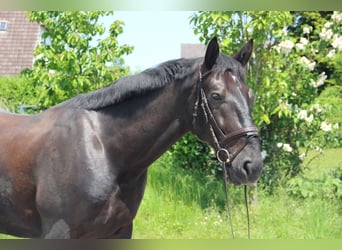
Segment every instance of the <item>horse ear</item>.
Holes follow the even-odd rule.
[[[240,51],[239,51],[233,56],[236,60],[240,62],[242,66],[245,66],[247,63],[252,53],[253,49],[253,39],[250,39],[241,49]]]
[[[207,70],[211,70],[213,66],[216,62],[216,60],[219,54],[219,46],[217,41],[217,37],[213,37],[215,38],[212,38],[207,47],[205,55],[204,64]]]

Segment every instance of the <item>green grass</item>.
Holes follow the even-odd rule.
[[[342,149],[340,148],[331,148],[333,149],[328,149],[323,152],[323,154],[319,154],[317,151],[311,151],[309,152],[305,162],[304,161],[304,165],[311,159],[314,157],[316,158],[308,165],[304,171],[305,176],[311,178],[321,178],[332,170],[338,168],[342,168]]]
[[[200,176],[196,173],[192,175],[181,169],[175,169],[169,166],[164,166],[161,160],[150,168],[148,184],[144,198],[135,221],[134,238],[139,239],[153,239],[157,238],[174,239],[212,239],[231,238],[229,223],[224,206],[224,197],[222,183],[213,180],[208,176]],[[342,208],[338,201],[317,198],[313,199],[300,199],[291,197],[286,193],[285,188],[281,188],[277,193],[271,196],[265,194],[260,190],[258,194],[258,205],[250,208],[251,224],[251,238],[256,239],[342,239]],[[320,178],[331,170],[341,165],[341,157],[342,149],[330,149],[309,165],[309,168],[305,170],[305,176],[312,178]],[[243,199],[242,188],[230,187],[232,206],[233,223],[237,238],[247,239],[247,224]]]
[[[253,220],[254,227],[252,236],[257,239],[332,239],[341,238],[342,234],[342,217],[337,205],[320,199],[310,200],[299,200],[293,199],[284,194],[281,193],[275,196],[260,198],[260,202],[257,211],[253,213]]]

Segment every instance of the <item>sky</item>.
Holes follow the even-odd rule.
[[[199,39],[194,34],[189,23],[189,18],[193,12],[189,11],[114,11],[114,17],[105,17],[103,22],[107,27],[114,19],[123,21],[125,23],[123,27],[123,33],[118,36],[119,44],[127,44],[135,47],[132,53],[124,57],[125,64],[131,68],[131,71],[138,71],[158,65],[158,64],[168,60],[180,58],[181,43],[199,43]]]

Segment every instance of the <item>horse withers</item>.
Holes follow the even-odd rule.
[[[0,113],[0,233],[15,235],[20,237],[47,238],[131,238],[133,221],[144,193],[148,166],[162,154],[183,135],[190,131],[209,144],[216,150],[219,160],[229,161],[228,180],[237,185],[246,185],[256,183],[262,171],[262,161],[257,131],[251,117],[252,91],[245,82],[244,69],[252,52],[253,42],[249,41],[238,53],[231,57],[220,54],[217,39],[213,38],[208,45],[204,58],[192,59],[180,59],[166,62],[154,68],[148,69],[139,74],[123,78],[103,88],[88,94],[82,94],[35,115],[25,116]]]

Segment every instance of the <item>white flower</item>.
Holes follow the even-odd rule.
[[[281,143],[277,143],[277,147],[280,148],[281,148],[286,152],[292,152],[293,149],[292,148],[289,144],[283,143],[285,144]]]
[[[331,22],[326,22],[324,25],[325,28],[330,28],[333,23]]]
[[[44,56],[44,54],[42,53],[40,54],[39,54],[35,56],[35,60],[39,60],[43,58]]]
[[[292,152],[293,149],[292,148],[289,144],[283,144],[283,150],[286,152]]]
[[[317,113],[321,113],[322,111],[322,109],[320,105],[319,104],[315,104],[311,107],[310,111],[314,111],[313,110]]]
[[[263,160],[265,160],[265,158],[266,158],[268,154],[267,155],[267,151],[263,150],[262,152],[261,150],[261,155]]]
[[[328,58],[331,58],[335,56],[335,51],[333,48],[332,51],[331,49],[327,55]]]
[[[323,28],[320,34],[319,35],[321,39],[327,41],[325,40],[330,40],[332,38],[333,34],[332,30],[331,29]]]
[[[281,31],[282,36],[287,36],[288,34],[287,27],[284,27]]]
[[[312,86],[315,88],[319,88],[318,87],[323,85],[324,83],[324,82],[320,80],[316,82],[312,82]]]
[[[298,113],[297,117],[298,119],[303,120],[304,120],[310,124],[313,121],[314,117],[312,113],[309,117],[306,110],[302,110]]]
[[[310,124],[313,120],[314,118],[312,113],[310,116],[305,118],[305,121],[309,123]]]
[[[308,43],[308,40],[305,38],[301,37],[299,43],[296,43],[296,48],[300,50],[303,50]]]
[[[309,34],[310,32],[310,28],[308,27],[304,27],[303,30],[303,34]]]
[[[300,43],[296,43],[296,47],[298,50],[302,50],[306,47],[304,45]]]
[[[331,16],[332,20],[333,20],[338,23],[338,22],[342,21],[342,12],[334,11],[332,17]]]
[[[307,41],[309,40],[303,37],[300,38],[300,43],[304,45],[304,46],[308,44],[309,41]]]
[[[339,128],[339,124],[337,123],[336,122],[333,126],[334,129],[338,129]]]
[[[316,151],[320,153],[324,152],[323,151],[323,149],[318,146],[317,146],[313,149]]]
[[[315,61],[311,62],[309,59],[304,56],[303,55],[300,59],[300,63],[301,63],[303,67],[305,67],[311,71],[314,69],[316,63]]]
[[[312,86],[315,88],[317,88],[322,85],[323,84],[321,84],[318,82],[312,82]]]
[[[321,124],[320,128],[324,131],[327,132],[331,131],[332,127],[332,125],[331,124],[327,124],[324,120]]]
[[[289,40],[285,40],[285,41],[280,42],[279,46],[278,44],[279,51],[286,54],[290,53],[293,47],[295,46],[293,42]]]
[[[327,79],[327,74],[326,76],[325,72],[322,72],[319,76],[319,78],[323,80]]]
[[[303,154],[299,155],[299,159],[303,161],[305,159],[306,155],[305,153],[301,153]]]
[[[342,36],[334,35],[333,42],[332,41],[332,46],[338,50],[338,51],[342,51]]]
[[[297,118],[301,120],[305,120],[307,117],[307,111],[306,110],[302,110],[298,113]]]
[[[320,86],[324,85],[324,81],[326,80],[327,76],[326,74],[325,76],[325,72],[322,72],[319,76],[319,78],[317,82],[313,82],[312,85],[312,86],[316,88]]]
[[[319,50],[312,48],[310,50],[311,53],[317,54],[319,51]]]

